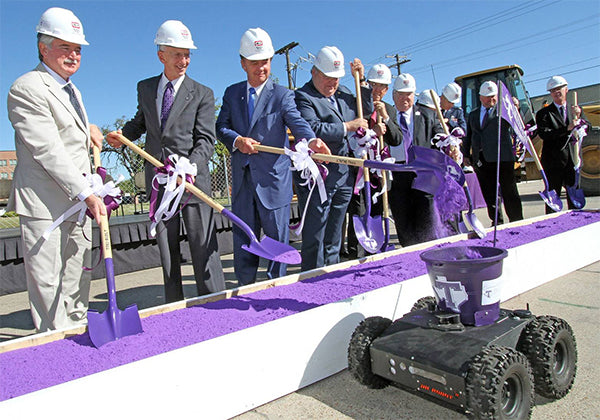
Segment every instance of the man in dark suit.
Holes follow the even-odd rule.
[[[434,197],[430,194],[412,188],[412,183],[416,175],[410,172],[400,173],[393,174],[392,188],[389,195],[390,207],[394,220],[399,242],[403,247],[448,235],[442,226],[435,208]],[[437,133],[443,133],[443,129],[433,110],[426,107],[416,107],[415,102],[416,83],[413,76],[407,73],[403,73],[398,76],[394,84],[393,98],[396,110],[394,117],[400,126],[402,138],[401,144],[390,148],[391,155],[399,162],[407,162],[411,145],[432,148],[431,140]]]
[[[368,120],[369,128],[375,131],[378,137],[383,137],[384,146],[398,146],[402,140],[401,130],[395,117],[396,112],[393,106],[383,100],[388,91],[392,79],[390,70],[385,64],[375,64],[369,71],[366,78],[372,90],[372,97],[374,109]],[[354,230],[352,216],[348,221],[348,231],[347,235],[348,243],[348,255],[350,259],[364,257],[366,252],[358,242]],[[365,210],[364,195],[362,193],[353,195],[347,211],[349,215],[363,215]],[[382,215],[382,201],[380,198],[376,203],[372,203],[371,215]],[[372,183],[376,185],[377,181],[371,176]],[[355,177],[357,171],[350,168]],[[378,122],[378,116],[381,117],[381,122]]]
[[[214,125],[214,98],[212,90],[188,77],[185,73],[190,62],[190,50],[195,48],[189,29],[180,21],[168,20],[159,27],[154,43],[158,46],[158,57],[165,69],[161,75],[140,81],[138,85],[138,110],[134,118],[127,122],[122,130],[122,135],[134,141],[146,132],[146,151],[162,162],[172,153],[187,158],[198,167],[194,185],[211,196],[211,178],[208,167],[208,162],[214,151],[215,130]],[[187,233],[198,294],[202,295],[226,289],[219,254],[212,208],[193,195],[181,210]],[[166,303],[184,299],[181,275],[180,234],[180,217],[178,213],[166,222],[160,222],[157,227],[157,240],[162,262]],[[147,193],[152,192],[153,166],[147,162],[145,172]],[[120,146],[118,138],[111,132],[107,137],[107,142],[115,147]],[[189,193],[185,194],[182,201],[186,202]],[[160,197],[164,189],[161,185]]]
[[[310,125],[318,137],[326,143],[332,154],[345,156],[349,155],[348,137],[360,127],[368,128],[367,120],[358,116],[356,99],[349,90],[339,84],[339,79],[345,75],[344,58],[340,50],[335,47],[325,46],[319,52],[311,71],[312,79],[296,92],[296,103],[302,116]],[[325,183],[329,200],[322,204],[318,194],[313,194],[309,203],[307,200],[309,191],[307,187],[299,185],[300,180],[296,173],[294,175],[300,207],[308,206],[306,220],[302,234],[302,271],[338,263],[341,244],[343,220],[351,197],[354,182],[347,165],[327,164],[328,173]],[[372,111],[371,91],[364,79],[364,67],[358,58],[351,63],[352,72],[358,71],[361,79],[361,95],[364,116],[369,116]]]
[[[579,157],[573,156],[568,137],[577,121],[582,115],[581,109],[577,106],[571,106],[571,112],[568,112],[567,95],[568,89],[567,82],[562,76],[552,76],[547,83],[547,89],[552,97],[553,103],[541,109],[536,115],[536,122],[539,136],[543,139],[541,162],[546,174],[550,189],[555,190],[559,198],[563,186],[572,186],[575,182],[574,162]],[[573,209],[574,205],[567,194],[568,209]],[[546,213],[553,213],[552,209],[546,205]]]
[[[311,140],[310,147],[317,151],[327,153],[327,148],[317,148],[324,145],[315,136],[313,131],[297,110],[292,91],[276,84],[269,78],[271,62],[274,52],[270,36],[260,28],[251,28],[243,34],[240,47],[241,66],[247,75],[247,80],[228,87],[225,92],[222,106],[216,123],[219,140],[225,144],[231,154],[233,176],[232,211],[250,226],[258,238],[262,229],[266,235],[283,243],[287,243],[289,238],[290,203],[293,195],[289,156],[266,153],[258,153],[252,145],[260,144],[282,148],[290,146],[286,126],[290,129],[295,138]],[[254,283],[260,258],[241,248],[249,240],[242,230],[234,225],[234,269],[240,285]],[[286,264],[271,261],[267,270],[267,277],[274,278],[286,275]]]
[[[465,158],[465,164],[473,166],[486,202],[489,216],[493,224],[495,219],[496,187],[496,177],[498,157],[498,114],[497,110],[498,94],[497,85],[491,81],[486,81],[481,86],[479,91],[481,106],[470,112],[467,122],[467,132],[463,142],[463,154]],[[516,185],[514,173],[514,166],[515,158],[512,147],[512,129],[507,121],[502,119],[500,143],[500,168],[499,179],[500,189],[499,193],[504,203],[505,210],[511,222],[523,219],[522,204]],[[503,223],[502,213],[499,208],[498,215],[498,225]]]

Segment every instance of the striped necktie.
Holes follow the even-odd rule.
[[[71,85],[69,83],[64,86],[64,89],[68,92],[70,101],[79,117],[80,117],[81,121],[85,123],[85,119],[78,99]]]

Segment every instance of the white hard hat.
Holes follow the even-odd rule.
[[[377,83],[388,85],[391,84],[391,71],[386,65],[382,64],[375,64],[369,71],[367,75],[367,81]]]
[[[90,45],[86,41],[81,22],[70,10],[57,7],[53,7],[46,10],[42,15],[36,29],[36,33],[48,35],[69,42],[81,45]]]
[[[326,76],[334,78],[342,78],[345,74],[344,61],[344,57],[341,51],[336,46],[324,46],[318,53],[314,63],[315,67],[325,74]]]
[[[546,88],[549,91],[555,88],[560,87],[567,86],[567,82],[566,79],[561,76],[552,76],[547,82]]]
[[[437,93],[431,90],[424,90],[418,95],[417,102],[418,103],[432,109],[436,109],[436,106],[434,100],[439,104],[439,98],[437,94]],[[431,94],[433,92],[433,99]]]
[[[492,81],[486,81],[480,86],[479,95],[487,97],[493,96],[497,95],[498,91],[497,85]]]
[[[416,84],[415,80],[413,76],[407,73],[402,73],[395,79],[393,91],[406,92],[416,92]]]
[[[193,42],[191,33],[187,27],[180,21],[174,20],[168,20],[161,24],[157,31],[156,36],[154,40],[154,44],[159,46],[161,45],[185,49],[197,49]]]
[[[274,50],[271,39],[267,32],[260,28],[250,28],[242,36],[240,43],[240,47],[239,54],[249,60],[262,60],[270,58],[274,56]]]
[[[461,98],[461,86],[454,82],[451,82],[444,87],[442,91],[442,95],[450,102],[455,104],[459,102]]]

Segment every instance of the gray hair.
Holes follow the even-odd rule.
[[[157,47],[157,51],[165,51],[164,45],[158,45]]]
[[[39,43],[41,43],[45,45],[49,48],[51,49],[52,47],[52,43],[56,38],[50,35],[38,33],[37,36],[38,56],[41,63],[43,61],[43,57],[39,49]]]

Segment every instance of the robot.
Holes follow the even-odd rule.
[[[436,297],[420,298],[408,314],[394,321],[378,316],[367,318],[360,323],[352,335],[348,349],[348,368],[354,378],[361,384],[373,389],[380,389],[392,384],[432,398],[478,419],[526,419],[530,417],[534,400],[534,393],[550,399],[560,399],[570,391],[576,375],[577,359],[576,341],[572,329],[565,320],[552,316],[534,316],[528,309],[508,310],[499,308],[498,279],[502,269],[502,260],[507,254],[504,249],[488,247],[447,247],[424,252],[421,256],[426,262]]]

